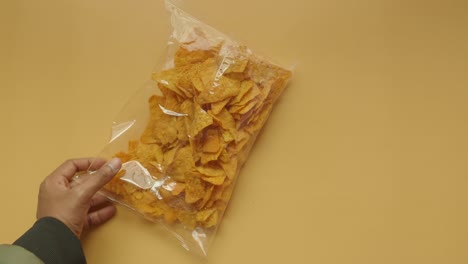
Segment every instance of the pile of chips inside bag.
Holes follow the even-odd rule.
[[[197,20],[178,8],[167,0],[166,5],[171,14],[173,29],[164,66],[152,75],[152,95],[140,102],[149,113],[141,130],[136,138],[123,141],[113,141],[109,144],[120,144],[113,156],[121,159],[124,165],[118,175],[104,187],[104,195],[135,210],[151,220],[162,222],[183,244],[186,249],[206,255],[208,245],[220,223],[229,201],[240,169],[245,162],[256,137],[268,118],[274,104],[285,88],[292,73],[254,54],[246,47],[235,42],[221,33]]]

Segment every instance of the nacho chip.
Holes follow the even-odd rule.
[[[202,150],[207,153],[217,153],[219,150],[221,146],[220,139],[219,131],[216,129],[208,129],[204,134],[203,138],[203,142],[204,142]]]
[[[206,37],[204,32],[198,29],[194,29],[191,33],[190,40],[181,44],[179,48],[176,52],[174,57],[174,61],[176,68],[187,65],[192,65],[207,60],[207,59],[216,57],[221,47],[221,43],[213,47]]]
[[[204,208],[207,203],[209,200],[212,194],[214,187],[214,185],[210,185],[206,190],[205,195],[201,201],[200,199],[197,203],[197,209],[199,209]]]
[[[189,229],[194,229],[196,226],[196,219],[195,217],[196,213],[184,210],[177,210],[176,213],[177,218],[183,225],[184,226]]]
[[[238,104],[251,89],[252,91],[253,85],[254,87],[254,82],[250,80],[246,80],[241,82],[241,85],[237,94],[232,100],[231,104]]]
[[[198,172],[199,172],[203,175],[210,177],[219,177],[224,175],[224,171],[222,168],[213,166],[206,166],[202,167],[198,167],[196,168]]]
[[[221,101],[234,96],[237,94],[241,83],[237,80],[221,77],[218,81],[212,82],[211,87],[207,87],[207,89],[200,93],[196,101],[201,105],[209,103],[213,103]]]
[[[222,152],[225,145],[224,143],[219,149],[218,152],[214,153],[209,153],[203,152],[199,153],[200,161],[202,165],[204,165],[212,161],[214,161],[218,160],[219,157]]]
[[[238,160],[234,158],[233,159],[229,159],[229,161],[225,163],[226,162],[220,162],[220,163],[226,174],[228,178],[232,180],[234,179],[237,172],[238,164]]]
[[[184,191],[185,189],[185,184],[183,183],[176,183],[174,187],[171,192],[173,196],[174,195],[178,195]]]
[[[163,90],[168,90],[173,92],[180,96],[185,97],[185,95],[178,87],[177,83],[178,81],[182,76],[181,72],[178,71],[174,69],[172,70],[165,71],[154,73],[153,74],[152,79],[157,82],[160,89]]]
[[[229,153],[228,149],[230,149],[229,147],[224,149],[223,150],[220,155],[219,158],[220,161],[226,163],[228,163],[231,158],[231,154]]]
[[[192,77],[191,81],[193,86],[198,92],[199,93],[205,90],[206,89],[205,86],[202,81],[201,78],[196,76],[197,77]]]
[[[251,110],[258,103],[254,100],[251,101],[245,105],[233,105],[233,106],[229,108],[229,112],[233,113],[242,114],[240,115],[245,114]]]
[[[197,135],[206,127],[207,127],[213,123],[213,118],[204,110],[197,104],[195,104],[194,115],[192,124],[190,134],[192,137]]]
[[[200,222],[203,222],[207,220],[216,210],[214,207],[213,209],[209,209],[201,211],[196,214],[196,220]]]
[[[175,147],[170,149],[165,152],[164,152],[163,156],[164,164],[167,166],[173,163],[175,155],[177,152],[179,148],[177,147]]]
[[[227,98],[221,101],[217,102],[211,104],[211,113],[213,113],[215,115],[219,114],[228,104],[230,102],[231,98]]]
[[[248,63],[248,59],[244,58],[237,58],[233,60],[232,61],[232,62],[228,67],[225,72],[226,74],[229,73],[237,73],[244,72]]]
[[[169,176],[177,181],[179,181],[183,182],[187,179],[185,176],[187,172],[190,172],[195,165],[193,159],[191,146],[185,146],[177,151],[171,164],[170,167],[167,172]]]
[[[207,220],[205,223],[205,227],[210,228],[208,227],[212,227],[217,225],[219,220],[219,215],[218,211],[215,211]]]
[[[206,182],[208,182],[214,185],[222,185],[224,182],[226,178],[226,177],[224,174],[223,176],[207,177],[202,177],[202,179]]]
[[[247,104],[261,95],[260,89],[254,84],[252,84],[252,85],[248,91],[243,95],[239,101],[235,102],[233,100],[232,105],[241,106],[245,105]]]
[[[234,135],[233,136],[231,132],[226,130],[227,131],[223,131],[222,137],[224,141],[224,142],[228,143],[234,140],[235,140]]]
[[[120,158],[122,163],[124,163],[130,161],[133,157],[134,156],[129,153],[121,152],[119,152],[115,154],[114,157]]]
[[[237,133],[236,124],[236,123],[233,117],[230,112],[226,109],[222,109],[217,115],[212,115],[214,119],[225,131],[229,131],[234,138]]]
[[[185,199],[186,203],[191,204],[196,202],[204,197],[205,193],[205,185],[199,177],[189,177],[191,178],[187,179],[185,191]]]

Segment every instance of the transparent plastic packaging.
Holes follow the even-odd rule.
[[[247,48],[181,10],[170,1],[166,1],[166,6],[170,13],[173,31],[168,42],[167,54],[161,68],[152,74],[152,79],[131,99],[113,124],[111,140],[100,155],[108,158],[119,157],[123,163],[122,169],[114,179],[103,188],[102,193],[110,199],[130,208],[152,221],[163,224],[181,243],[185,249],[201,255],[207,255],[208,247],[214,236],[228,204],[239,173],[259,132],[268,118],[275,102],[281,94],[291,76],[291,72],[255,55]]]

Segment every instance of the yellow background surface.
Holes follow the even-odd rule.
[[[346,1],[342,0],[236,1],[194,0],[184,2],[187,11],[258,51],[295,70],[292,82],[278,103],[241,174],[229,207],[206,263],[360,263],[468,263],[468,179],[468,1],[366,0]],[[161,1],[101,0],[0,0],[0,165],[0,243],[11,243],[34,223],[38,186],[44,177],[67,158],[96,155],[108,141],[111,121],[126,102],[148,78],[164,50],[170,30],[168,16]],[[185,252],[170,236],[121,207],[116,218],[84,239],[84,248],[89,263],[201,263],[198,259]]]

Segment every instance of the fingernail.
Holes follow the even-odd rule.
[[[107,164],[107,166],[109,166],[113,172],[117,172],[119,170],[121,163],[120,159],[118,158],[114,158],[110,160]]]

